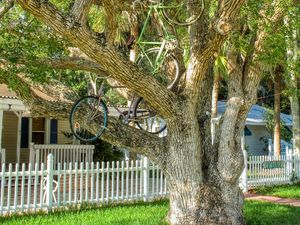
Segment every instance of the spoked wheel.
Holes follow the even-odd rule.
[[[144,100],[141,96],[135,104],[133,114],[135,123],[137,127],[150,133],[156,134],[160,133],[166,129],[166,122],[160,117],[159,117],[155,111],[151,109],[149,105]]]
[[[162,13],[164,17],[169,23],[181,26],[187,26],[192,24],[198,20],[201,16],[204,10],[204,0],[203,0],[199,3],[192,5],[189,6],[187,0],[160,0],[162,11]],[[195,12],[195,14],[191,15],[188,14],[188,9],[189,7],[195,9],[200,9]]]
[[[147,72],[151,74],[161,83],[169,89],[171,89],[176,83],[179,79],[179,68],[178,61],[173,54],[169,53],[166,55],[161,54],[160,58],[156,57],[159,55],[160,48],[152,48],[145,51],[144,54],[140,55],[137,60],[136,63]]]
[[[104,102],[100,98],[93,96],[85,96],[77,101],[73,106],[71,111],[70,118],[70,122],[71,130],[75,137],[83,141],[93,141],[99,138],[104,131],[107,125],[107,108]],[[95,123],[93,123],[96,122],[96,126]]]

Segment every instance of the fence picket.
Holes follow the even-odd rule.
[[[91,165],[91,195],[90,200],[91,198],[91,203],[95,202],[94,201],[94,162],[92,162]]]
[[[97,162],[96,165],[96,172],[97,170],[96,175],[96,199],[98,205],[99,203],[99,175],[100,171],[99,166],[99,162]]]
[[[114,196],[115,182],[115,162],[112,162],[112,166],[111,164],[112,170],[112,175],[111,190],[111,196],[112,202],[114,200]]]
[[[107,162],[106,173],[106,201],[108,204],[109,200],[109,192],[110,184],[109,186],[110,182],[109,184],[110,178],[109,170],[110,168],[110,164],[111,163]]]
[[[104,162],[102,162],[101,165],[101,201],[103,204],[104,200],[104,174],[105,176],[104,171]]]
[[[18,192],[18,185],[19,177],[18,179],[19,173],[18,174],[19,168],[19,164],[16,164],[15,167],[15,183],[14,198],[14,212],[17,212],[17,208]]]
[[[119,178],[120,173],[119,162],[118,160],[116,164],[117,168],[116,171],[117,169],[117,176],[116,180],[117,178],[116,185],[116,200],[118,203],[119,199],[119,182],[120,176]]]

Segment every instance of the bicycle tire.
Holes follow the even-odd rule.
[[[188,26],[196,22],[200,18],[203,13],[204,9],[204,0],[201,1],[201,9],[197,15],[193,15],[188,17],[190,18],[185,18],[186,13],[187,9],[186,1],[184,1],[180,0],[179,4],[177,1],[179,0],[160,0],[161,8],[163,17],[168,23],[173,24],[180,26]]]
[[[156,112],[149,107],[142,97],[141,97],[139,98],[138,98],[134,106],[133,113],[134,121],[138,128],[146,131],[153,134],[158,134],[162,132],[166,129],[166,123],[161,117],[157,116]],[[153,127],[154,122],[160,126]]]
[[[105,130],[107,126],[107,108],[105,104],[102,100],[97,97],[93,96],[86,96],[79,99],[73,106],[70,115],[69,119],[71,131],[76,138],[83,141],[89,142],[94,141],[100,137]],[[95,121],[100,125],[95,127],[91,127],[91,121]]]
[[[136,61],[136,64],[140,66],[149,73],[153,75],[157,80],[169,89],[173,89],[171,88],[176,84],[180,77],[179,74],[179,65],[178,61],[174,55],[170,53],[169,52],[163,60],[165,61],[162,63],[160,68],[154,68],[153,63],[155,61],[158,54],[160,50],[160,48],[151,48],[146,50],[143,54],[138,57]],[[168,63],[169,58],[171,60],[171,64]],[[172,76],[171,80],[168,76],[169,75]],[[172,70],[172,74],[171,75],[169,71]]]

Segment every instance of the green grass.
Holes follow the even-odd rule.
[[[296,183],[298,184],[289,185],[275,186],[267,187],[263,187],[254,189],[254,192],[257,194],[275,196],[285,198],[287,198],[300,199],[300,183]]]
[[[246,220],[247,225],[293,225],[300,224],[300,207],[295,207],[289,206],[270,203],[261,201],[257,201],[247,200],[244,207],[244,213]]]
[[[10,218],[0,218],[0,224],[9,224],[14,225],[19,224],[26,225],[30,224],[39,225],[53,225],[51,224],[60,225],[155,225],[162,224],[166,225],[165,219],[168,209],[168,201],[161,201],[150,204],[144,203],[129,204],[119,205],[120,206],[115,205],[99,208],[90,209],[86,209],[78,211],[65,211],[53,213],[48,215],[42,214],[37,215],[13,216]]]
[[[30,224],[43,225],[45,224],[50,225],[54,224],[57,225],[90,225],[94,224],[101,225],[167,225],[164,219],[166,217],[169,206],[168,201],[158,201],[160,202],[148,203],[139,203],[132,205],[124,205],[114,206],[92,209],[87,209],[79,211],[59,212],[47,215],[43,214],[37,215],[15,216],[0,219],[0,224],[9,224],[32,225]],[[246,219],[247,225],[278,225],[282,224],[287,225],[292,225],[299,224],[300,218],[300,208],[280,205],[259,201],[248,201],[245,202],[244,212]]]

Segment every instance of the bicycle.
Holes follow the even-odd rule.
[[[83,141],[89,142],[94,141],[100,137],[107,128],[108,116],[109,112],[106,104],[103,99],[107,102],[110,102],[108,97],[105,94],[105,82],[103,81],[100,86],[98,93],[93,95],[85,96],[79,99],[73,106],[70,114],[69,121],[71,126],[71,130],[75,137]],[[134,99],[137,98],[133,95],[131,99],[131,102],[128,110],[124,111],[120,110],[116,105],[112,104],[112,107],[119,113],[119,117],[125,124],[133,123],[139,128],[147,131],[151,133],[156,134],[160,133],[166,129],[166,124],[163,119],[156,115],[156,112],[149,107],[144,102],[142,98]],[[123,86],[109,86],[112,88],[126,88]],[[95,121],[97,126],[91,126]],[[98,78],[103,80],[103,77]]]
[[[185,18],[184,14],[180,13],[182,9],[188,5],[185,0],[148,0],[150,3],[147,15],[140,34],[135,44],[139,46],[141,53],[135,62],[144,69],[149,69],[148,73],[153,75],[170,90],[180,79],[178,62],[172,51],[176,49],[178,45],[177,39],[172,35],[170,35],[163,21],[164,20],[171,24],[182,25],[190,25],[200,18],[204,9],[204,0],[202,0],[202,4],[201,9],[198,14]],[[70,116],[71,132],[79,139],[85,141],[93,141],[100,137],[107,127],[108,110],[106,104],[102,99],[109,100],[104,93],[104,84],[102,81],[98,95],[85,96],[77,101],[72,108]],[[114,108],[119,112],[120,116],[125,123],[133,122],[138,128],[154,134],[160,133],[166,129],[166,122],[156,114],[155,110],[151,109],[141,96],[136,100],[132,99],[129,109],[126,114],[113,105]],[[162,25],[163,37],[162,41],[144,41],[143,37],[150,22],[150,17],[154,14],[158,15],[158,22]],[[97,120],[98,126],[91,128],[90,126],[91,122]],[[146,45],[154,45],[159,47],[145,49]],[[170,78],[165,74],[173,74],[174,77]],[[154,122],[158,126],[153,130]],[[116,86],[111,88],[121,88]],[[133,43],[126,43],[130,45]]]
[[[151,4],[147,6],[148,8],[147,15],[137,40],[131,38],[127,44],[131,46],[135,42],[139,49],[140,53],[136,61],[136,63],[144,69],[148,69],[148,73],[152,75],[161,83],[169,89],[171,89],[177,83],[180,78],[178,61],[173,53],[178,46],[178,42],[175,36],[170,33],[164,22],[165,21],[172,25],[176,25],[187,26],[192,24],[200,18],[204,10],[204,0],[201,1],[201,8],[198,13],[198,14],[190,16],[186,14],[188,5],[186,0],[148,0]],[[157,15],[157,21],[161,26],[162,37],[156,41],[151,40],[151,41],[144,40],[145,34],[150,22],[152,15]]]

